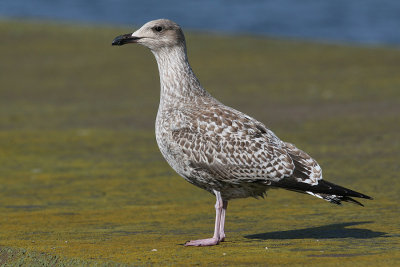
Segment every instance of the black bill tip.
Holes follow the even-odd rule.
[[[115,46],[120,46],[129,43],[136,43],[137,41],[138,40],[142,38],[138,37],[132,36],[131,32],[130,34],[126,34],[118,36],[112,41],[112,45]]]

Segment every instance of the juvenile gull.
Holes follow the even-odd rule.
[[[154,55],[157,61],[160,77],[161,90],[160,101],[156,122],[156,140],[162,154],[171,167],[190,183],[208,191],[216,196],[216,216],[214,234],[212,238],[188,241],[185,246],[209,246],[217,244],[225,239],[224,226],[226,209],[229,199],[264,196],[269,188],[281,188],[307,194],[338,204],[342,201],[363,205],[350,197],[371,199],[371,197],[323,180],[321,168],[315,160],[294,145],[280,140],[273,132],[260,122],[241,112],[226,106],[214,98],[203,88],[190,67],[187,56],[184,34],[178,24],[166,19],[159,19],[147,23],[133,33],[118,36],[113,40],[112,45],[122,45],[130,43],[137,43],[148,47]]]

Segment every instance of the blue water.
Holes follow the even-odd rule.
[[[91,23],[131,25],[137,27],[150,20],[158,18],[168,18],[175,21],[186,29],[217,32],[258,34],[275,37],[284,37],[306,39],[333,42],[342,42],[368,44],[379,44],[400,45],[400,0],[264,0],[201,0],[194,1],[184,0],[159,1],[151,0],[145,1],[121,0],[0,0],[0,18],[39,19]]]

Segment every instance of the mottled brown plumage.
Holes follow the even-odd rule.
[[[262,123],[243,113],[224,105],[214,98],[203,88],[191,69],[187,57],[185,39],[181,28],[175,23],[169,20],[162,19],[149,22],[133,33],[119,36],[113,41],[113,45],[122,45],[128,43],[138,43],[150,48],[158,63],[161,89],[159,108],[156,121],[156,140],[163,156],[175,171],[191,183],[216,195],[216,222],[213,238],[190,241],[185,245],[194,246],[214,245],[225,239],[224,222],[228,200],[235,198],[256,197],[263,196],[269,188],[282,188],[312,195],[337,204],[343,201],[359,203],[349,197],[371,198],[367,196],[322,180],[322,171],[317,162],[306,153],[289,143],[282,141]]]

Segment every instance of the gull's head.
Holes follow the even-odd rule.
[[[116,45],[120,46],[125,44],[134,43],[140,44],[145,46],[149,48],[154,52],[164,48],[168,48],[176,46],[185,46],[185,39],[182,31],[179,25],[172,21],[167,19],[157,19],[149,22],[145,24],[139,29],[135,32],[118,36],[113,40],[112,45]]]

